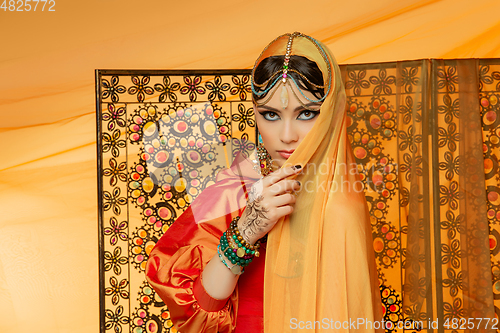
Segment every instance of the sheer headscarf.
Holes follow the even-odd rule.
[[[339,332],[359,331],[364,332],[377,332],[373,323],[382,321],[382,312],[369,214],[361,182],[358,177],[356,164],[348,141],[345,104],[346,98],[338,65],[328,49],[319,41],[301,34],[295,34],[291,46],[291,54],[303,56],[316,63],[323,74],[326,97],[321,106],[320,113],[312,129],[283,166],[302,164],[305,170],[297,178],[302,184],[302,189],[298,194],[293,213],[281,219],[269,234],[267,248],[264,287],[264,322],[265,332],[287,332],[297,329],[311,328],[316,332],[335,330]],[[285,34],[272,41],[264,50],[256,62],[254,69],[265,58],[276,55],[285,55],[290,34]]]

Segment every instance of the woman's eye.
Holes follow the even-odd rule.
[[[297,119],[304,120],[309,120],[315,118],[319,113],[319,111],[315,111],[305,110],[307,111],[302,111]]]
[[[262,113],[263,117],[267,120],[271,121],[278,120],[279,118],[279,116],[274,112],[264,112],[266,113]]]

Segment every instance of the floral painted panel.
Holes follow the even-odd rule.
[[[500,260],[499,256],[500,184],[499,170],[500,148],[500,60],[444,61],[430,60],[341,66],[346,89],[349,137],[364,185],[371,216],[374,249],[378,268],[387,332],[420,331],[456,332],[477,331],[462,324],[470,318],[500,315]],[[98,70],[96,75],[98,146],[101,325],[101,332],[176,332],[166,306],[144,279],[144,270],[148,255],[157,240],[205,187],[213,183],[217,172],[230,165],[238,152],[247,154],[255,148],[256,126],[251,97],[249,70],[199,71],[120,71]]]

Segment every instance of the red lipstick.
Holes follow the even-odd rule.
[[[283,158],[287,159],[291,156],[294,151],[294,149],[290,150],[281,150],[277,151]]]

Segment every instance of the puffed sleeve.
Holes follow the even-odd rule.
[[[229,298],[224,300],[216,300],[206,293],[201,280],[201,274],[205,266],[217,252],[217,246],[222,235],[234,217],[242,214],[246,200],[246,187],[244,181],[227,178],[204,190],[185,212],[178,218],[159,240],[150,254],[146,268],[146,277],[148,281],[168,307],[171,319],[177,329],[183,333],[199,332],[213,332],[228,333],[233,331],[236,325],[236,317],[238,306],[238,294],[237,287]]]
[[[162,251],[162,246],[158,246],[151,252],[146,269],[146,275],[149,282],[168,307],[171,318],[178,330],[184,333],[195,332],[232,332],[236,324],[237,302],[237,288],[229,299],[219,300],[214,299],[204,290],[201,278],[201,274],[205,266],[215,253],[212,244],[207,244],[209,239],[203,239],[198,242],[180,247],[171,255]],[[208,234],[205,238],[213,238],[218,242],[216,238]]]

